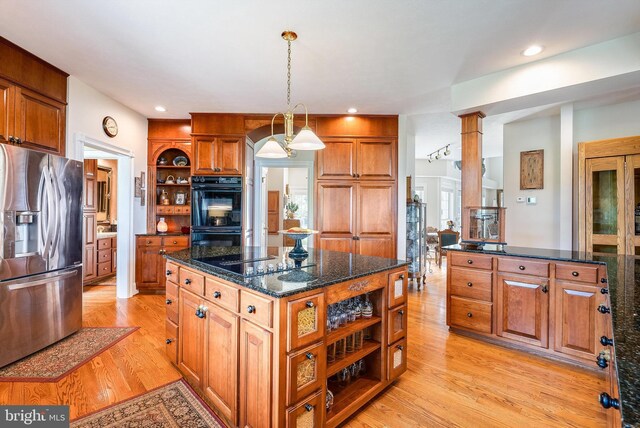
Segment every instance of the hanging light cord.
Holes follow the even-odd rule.
[[[290,111],[290,107],[291,81],[291,40],[287,40],[288,46],[288,50],[287,71],[287,110]]]

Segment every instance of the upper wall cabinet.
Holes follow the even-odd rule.
[[[317,179],[337,179],[382,180],[395,180],[396,176],[397,152],[397,143],[395,138],[324,138],[325,149],[318,151],[317,162]]]
[[[20,144],[25,147],[57,154],[64,155],[65,141],[65,105],[24,88],[16,88],[15,95],[15,120],[14,137],[20,138]]]
[[[242,137],[206,136],[201,136],[193,137],[193,144],[194,158],[192,175],[242,175],[242,165],[244,142]]]

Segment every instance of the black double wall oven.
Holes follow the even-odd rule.
[[[192,181],[192,187],[191,210],[192,216],[191,239],[192,245],[207,246],[240,246],[242,241],[242,178],[236,176],[232,177],[218,176],[193,176]]]

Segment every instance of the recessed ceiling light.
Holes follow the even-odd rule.
[[[349,108],[348,108],[347,112],[351,114],[354,114],[358,112],[357,108],[353,107]]]
[[[165,112],[168,110],[163,106],[158,105],[158,106],[155,107],[155,110],[159,112]]]
[[[543,47],[539,45],[533,45],[522,51],[522,55],[527,56],[534,56],[542,52],[543,51]]]

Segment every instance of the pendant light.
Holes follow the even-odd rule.
[[[273,117],[271,123],[271,136],[263,146],[256,154],[256,157],[269,158],[280,158],[291,157],[293,154],[293,150],[318,150],[326,148],[324,144],[308,125],[308,111],[305,105],[300,103],[291,108],[290,98],[291,90],[291,42],[297,39],[297,34],[292,31],[284,31],[281,35],[288,45],[287,73],[287,109],[286,113],[276,113]],[[305,125],[298,134],[294,136],[293,129],[294,115],[293,111],[300,106],[305,109]],[[282,144],[278,142],[274,135],[274,125],[275,119],[281,114],[284,119],[285,138]]]

